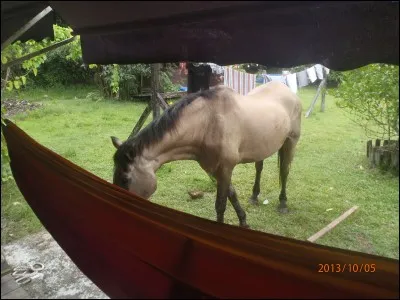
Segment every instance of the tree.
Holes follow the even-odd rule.
[[[358,69],[342,72],[338,77],[340,82],[339,87],[331,92],[338,100],[336,104],[350,113],[351,118],[365,129],[367,135],[374,138],[391,139],[399,136],[399,66],[384,64],[372,64]]]
[[[47,38],[39,42],[35,42],[34,40],[29,40],[23,43],[21,41],[17,41],[11,44],[4,49],[1,54],[1,60],[3,64],[40,50],[56,42],[62,41],[72,37],[72,29],[68,27],[67,28],[56,25],[53,25],[54,35],[54,41],[51,41]],[[47,56],[46,54],[42,54],[25,61],[22,64],[11,67],[9,78],[3,79],[3,75],[8,71],[2,69],[2,87],[5,83],[5,88],[9,91],[14,89],[18,89],[22,86],[26,85],[28,75],[33,73],[37,77],[39,66],[45,62]],[[67,47],[68,51],[65,59],[76,60],[80,59],[82,57],[79,37],[72,42],[62,47]]]
[[[72,37],[72,28],[65,28],[57,25],[53,25],[55,40],[51,41],[47,38],[39,42],[33,40],[29,40],[23,43],[21,41],[17,41],[7,46],[1,53],[1,60],[3,64],[40,50],[52,44]],[[23,62],[21,65],[16,65],[6,70],[2,70],[2,93],[4,88],[10,91],[20,88],[26,84],[30,74],[37,76],[39,66],[44,63],[47,57],[46,54],[41,54]],[[1,134],[2,143],[1,146],[1,158],[2,182],[4,182],[11,178],[11,173],[9,167],[9,159],[5,141],[2,132]],[[69,52],[65,58],[73,60],[81,58],[81,51],[79,37],[77,39],[64,47],[68,47]],[[4,107],[1,108],[1,119],[3,123]]]

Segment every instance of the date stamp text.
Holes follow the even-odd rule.
[[[356,264],[348,263],[344,264],[343,263],[339,264],[318,264],[318,272],[321,273],[334,273],[332,272],[338,273],[343,272],[364,273],[374,273],[376,270],[376,265],[374,264]]]

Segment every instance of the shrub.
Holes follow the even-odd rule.
[[[398,139],[399,131],[399,66],[383,64],[372,64],[358,69],[342,72],[339,77],[340,82],[339,87],[331,92],[338,99],[337,105],[349,112],[353,120],[364,128],[368,136],[375,138],[390,139],[397,137]]]

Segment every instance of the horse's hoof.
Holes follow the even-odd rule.
[[[287,207],[279,207],[278,209],[279,213],[283,214],[287,214],[289,211]]]
[[[251,227],[247,224],[240,224],[240,227],[248,229]]]
[[[255,206],[259,205],[258,199],[256,198],[251,197],[249,200],[249,202],[251,205],[255,205]]]

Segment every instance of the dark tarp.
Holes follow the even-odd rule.
[[[1,42],[3,43],[17,31],[48,6],[48,2],[44,1],[1,1]],[[38,41],[42,40],[46,38],[54,39],[53,25],[54,23],[54,13],[50,12],[42,19],[21,36],[18,40],[24,42],[31,39]]]
[[[399,12],[398,1],[351,1],[345,2],[319,1],[145,1],[49,1],[50,5],[81,37],[84,63],[108,64],[113,63],[125,64],[187,61],[200,62],[212,62],[222,65],[241,63],[256,63],[271,67],[288,67],[311,63],[320,63],[333,70],[346,70],[355,68],[371,63],[399,64]]]

